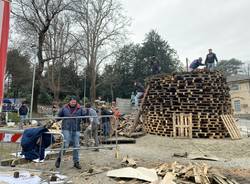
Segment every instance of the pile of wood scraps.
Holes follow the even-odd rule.
[[[138,137],[145,135],[145,133],[143,129],[143,123],[141,118],[140,117],[139,121],[134,129],[134,122],[137,112],[137,111],[130,114],[124,116],[124,120],[119,122],[117,130],[118,131],[118,135],[122,136],[131,137],[135,138]],[[130,133],[132,129],[133,129],[132,133]]]
[[[140,167],[136,168],[128,167],[120,169],[112,170],[107,173],[107,176],[112,177],[123,179],[124,178],[128,179],[129,178],[133,181],[132,179],[137,179],[135,183],[146,183],[151,182],[151,184],[238,184],[234,179],[228,178],[222,175],[217,171],[210,167],[206,164],[190,163],[187,165],[183,165],[176,162],[171,163],[166,163],[162,164],[155,168],[147,169],[149,168]]]
[[[216,171],[209,167],[207,164],[189,163],[189,165],[183,165],[179,164],[176,162],[170,164],[166,164],[166,163],[161,165],[156,169],[158,176],[162,177],[162,180],[158,183],[162,184],[166,184],[171,183],[175,184],[179,183],[198,184],[237,184],[236,180],[230,179],[220,174]]]
[[[121,180],[125,178],[136,179],[137,183],[146,183],[151,182],[151,184],[238,184],[234,179],[228,178],[222,175],[217,171],[206,164],[190,163],[187,165],[183,165],[176,162],[171,163],[166,163],[162,164],[155,168],[147,169],[149,168],[139,167],[137,168],[127,167],[120,169],[112,170],[107,173],[107,176],[111,177],[120,178]]]

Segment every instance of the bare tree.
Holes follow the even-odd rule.
[[[40,92],[40,85],[44,68],[45,62],[46,62],[54,58],[46,58],[44,55],[44,46],[46,35],[52,23],[53,19],[57,16],[70,5],[64,0],[14,0],[13,3],[13,10],[12,12],[16,22],[18,33],[23,35],[27,41],[31,39],[36,40],[38,63],[36,73],[36,77],[34,93],[34,111],[37,111],[38,96]],[[31,40],[31,44],[35,42]]]
[[[106,60],[113,55],[117,47],[117,45],[126,34],[126,28],[129,24],[129,20],[122,14],[122,8],[118,1],[114,0],[74,0],[73,4],[72,9],[75,13],[76,20],[81,30],[81,34],[79,36],[79,40],[81,41],[80,46],[87,64],[87,70],[88,78],[90,81],[91,86],[90,89],[90,97],[92,104],[96,97],[96,79],[99,67]]]
[[[46,63],[48,64],[47,76],[48,74],[48,82],[47,80],[48,86],[52,91],[54,95],[54,100],[57,101],[59,100],[59,95],[61,88],[61,70],[62,66],[69,62],[69,59],[75,57],[75,53],[77,44],[78,41],[74,39],[74,37],[71,32],[72,21],[70,17],[66,15],[65,15],[61,18],[57,16],[52,22],[51,28],[48,30],[48,34],[46,35],[45,44],[44,49],[45,47],[45,54],[47,58],[52,58],[50,62]]]

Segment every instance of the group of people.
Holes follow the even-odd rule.
[[[199,66],[206,66],[206,68],[210,71],[214,71],[215,67],[215,61],[218,65],[218,60],[216,54],[212,52],[212,49],[208,49],[209,52],[206,57],[204,65],[202,62],[202,57],[198,57],[200,58],[194,60],[189,66],[189,70],[192,71],[196,70]]]
[[[107,138],[110,134],[110,115],[114,115],[115,118],[119,118],[120,114],[118,110],[115,106],[115,102],[112,102],[112,107],[110,112],[104,104],[98,113],[96,109],[94,109],[89,103],[85,105],[85,108],[82,108],[78,102],[75,96],[72,96],[69,101],[70,102],[60,109],[58,113],[58,117],[62,117],[62,132],[64,136],[64,148],[68,148],[71,144],[73,147],[73,164],[76,169],[81,169],[79,161],[80,136],[81,127],[81,123],[84,122],[88,125],[84,132],[84,137],[88,147],[89,140],[92,136],[94,140],[95,151],[98,151],[99,140],[98,133],[98,128],[100,124],[100,120],[98,115],[101,115],[101,121],[103,132],[104,137]],[[58,169],[60,167],[61,159],[61,155],[60,153],[56,161],[55,165]]]

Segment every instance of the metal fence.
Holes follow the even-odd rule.
[[[65,141],[63,133],[59,132],[47,132],[44,134],[50,134],[51,136],[54,135],[60,136],[62,144],[61,144],[60,148],[54,148],[50,147],[45,150],[47,151],[51,151],[58,152],[58,154],[61,154],[61,158],[63,158],[64,152],[68,150],[76,150],[74,149],[81,150],[104,149],[112,149],[116,147],[118,150],[117,133],[117,129],[118,121],[114,116],[110,115],[106,116],[87,116],[67,117],[53,117],[33,118],[29,118],[26,120],[36,120],[40,121],[49,120],[55,120],[76,119],[97,118],[107,117],[111,118],[112,116],[115,120],[115,139],[116,145],[114,146],[110,145],[110,146],[99,145],[98,147],[94,146],[90,147],[81,146],[77,148],[65,148]],[[0,161],[2,164],[2,160],[6,158],[4,155],[10,155],[12,151],[14,154],[15,152],[15,158],[19,158],[20,157],[21,149],[20,142],[21,144],[21,138],[23,134],[24,130],[19,130],[13,129],[4,128],[0,129]],[[102,135],[102,128],[101,127],[100,131]],[[51,140],[51,145],[53,145],[52,142],[52,137]],[[10,146],[7,149],[6,145]],[[42,142],[42,137],[41,135],[41,141],[39,142]],[[29,128],[33,128],[35,127],[31,127]],[[3,153],[5,150],[5,154]]]

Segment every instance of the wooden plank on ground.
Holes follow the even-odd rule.
[[[193,170],[195,181],[195,183],[200,184],[201,184],[201,179],[198,169],[198,167],[194,167]]]
[[[167,172],[163,179],[160,183],[161,184],[175,184],[174,179],[175,181],[175,177],[176,178],[174,174],[170,172]]]
[[[26,164],[32,162],[32,161],[27,160],[24,158],[12,158],[10,159],[2,160],[0,163],[1,166],[6,166],[17,165]],[[53,158],[57,158],[58,154],[58,152],[54,152],[56,153],[51,153],[47,154],[45,160],[48,160]],[[71,150],[67,151],[63,154],[65,155],[69,155],[73,153],[73,151]]]
[[[117,143],[120,144],[134,144],[136,143],[136,139],[132,138],[124,137],[118,137],[117,139]],[[116,138],[109,138],[106,140],[102,140],[102,143],[105,144],[115,144],[116,142]]]

